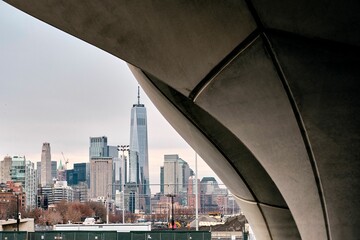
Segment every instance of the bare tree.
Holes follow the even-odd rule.
[[[47,221],[48,225],[54,225],[60,223],[64,222],[63,221],[63,219],[60,213],[54,210],[47,210],[45,213],[45,217]]]
[[[101,203],[97,202],[89,202],[85,203],[87,205],[94,211],[95,215],[103,220],[107,219],[106,218],[106,210],[105,206]]]

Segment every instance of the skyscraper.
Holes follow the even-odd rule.
[[[42,149],[41,160],[41,186],[48,186],[52,184],[51,162],[51,160],[50,143],[43,143]]]
[[[113,168],[113,160],[118,157],[117,147],[113,146],[108,146],[108,140],[106,136],[100,137],[90,137],[89,157],[90,159],[90,198],[103,197],[107,197],[108,193],[110,197],[114,197],[112,194],[115,182],[114,183]]]
[[[188,180],[187,197],[187,203],[189,208],[191,209],[195,209],[196,205],[196,185],[195,187],[196,183],[198,188],[200,190],[200,181],[198,178],[197,180],[195,176],[190,176]],[[200,192],[199,190],[198,192],[198,205],[200,208]]]
[[[164,166],[160,166],[160,193],[163,194],[164,194]]]
[[[107,137],[105,136],[101,136],[103,137],[90,137],[90,141],[89,156],[90,160],[93,157],[107,157],[109,156],[108,152]]]
[[[77,173],[77,177],[79,182],[86,182],[89,177],[89,164],[85,163],[75,163],[74,166],[74,172]]]
[[[90,197],[92,198],[96,198],[101,197],[105,198],[109,195],[110,196],[112,196],[112,187],[111,187],[113,179],[113,159],[110,157],[93,157],[90,162]]]
[[[56,181],[57,177],[57,161],[51,161],[51,179],[52,183],[51,181],[52,185],[54,182],[55,179]]]
[[[177,194],[181,192],[186,192],[187,187],[189,178],[192,172],[187,162],[182,159],[176,154],[171,154],[167,155],[164,155],[164,165],[161,171],[162,176],[160,176],[163,180],[163,190],[165,194]]]
[[[137,104],[134,104],[131,110],[130,140],[130,144],[129,149],[130,149],[129,170],[129,182],[136,183],[140,186],[139,190],[140,196],[145,196],[146,211],[150,209],[150,195],[149,178],[148,155],[148,148],[147,125],[147,115],[145,105],[140,103],[140,90],[138,87],[138,100]]]

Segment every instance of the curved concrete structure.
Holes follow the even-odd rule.
[[[62,30],[127,61],[135,76],[154,103],[172,125],[204,159],[236,196],[254,229],[257,239],[356,239],[360,234],[360,187],[359,79],[360,11],[359,1],[334,2],[330,1],[266,1],[262,0],[244,1],[98,1],[90,0],[83,4],[72,1],[35,1],[7,0],[10,4]]]

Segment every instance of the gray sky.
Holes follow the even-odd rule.
[[[137,102],[137,82],[126,65],[123,61],[109,54],[27,15],[0,1],[0,160],[7,155],[12,156],[16,155],[23,156],[34,162],[40,161],[42,142],[50,142],[53,160],[62,160],[61,151],[70,162],[69,169],[74,162],[83,162],[88,161],[89,136],[107,136],[110,145],[129,144],[130,128],[130,111],[133,103]],[[159,168],[163,161],[163,154],[178,154],[194,168],[194,152],[166,121],[152,104],[145,94],[141,90],[141,101],[147,107],[148,121],[149,152],[150,178],[151,183],[159,182]],[[198,172],[200,176],[216,176],[199,157]]]

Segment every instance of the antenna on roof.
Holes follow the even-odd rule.
[[[138,100],[138,104],[140,104],[140,87],[138,85],[138,98],[137,96]]]

